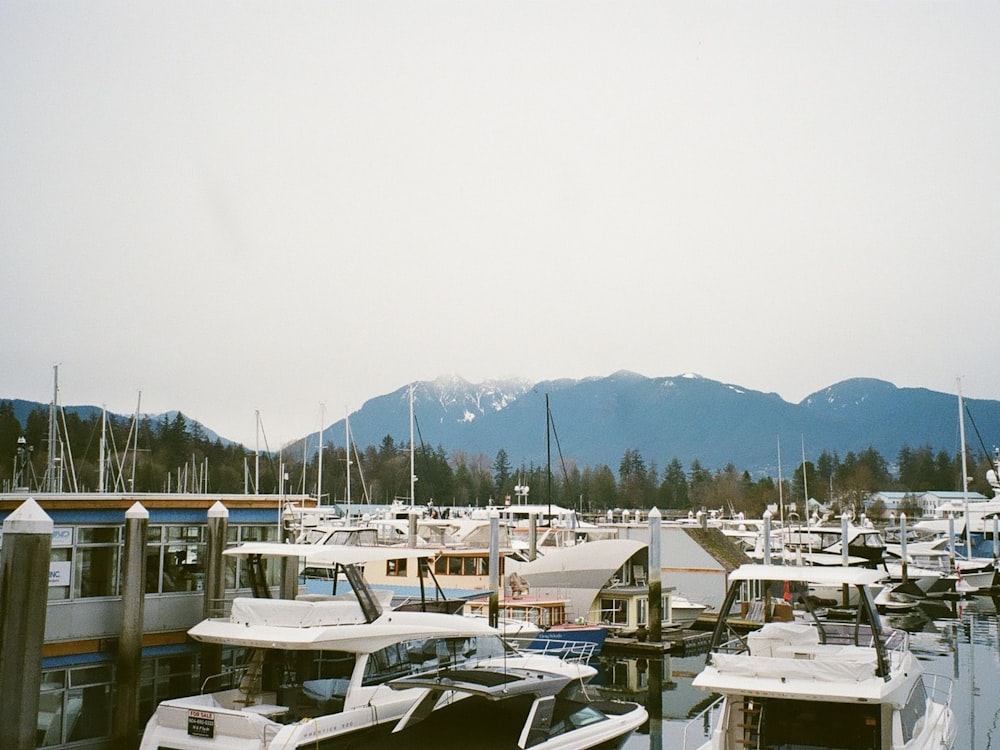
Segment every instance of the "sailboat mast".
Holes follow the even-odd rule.
[[[323,446],[324,433],[325,409],[325,404],[321,404],[321,412],[318,451],[318,466],[317,489],[317,504],[322,506],[322,468]]]
[[[106,408],[102,405],[102,412],[101,433],[99,447],[99,474],[98,493],[105,493],[106,439]]]
[[[410,429],[410,500],[411,508],[415,503],[415,485],[417,478],[415,474],[414,449],[414,390],[412,382],[409,387],[409,407]]]
[[[141,389],[137,396],[137,405],[134,420],[135,428],[134,432],[132,458],[131,475],[129,491],[135,491],[135,479],[138,448],[139,423],[141,407]]]
[[[784,517],[782,477],[781,466],[780,437],[778,435],[777,440],[778,479],[779,501],[779,509],[781,526],[784,530]]]
[[[800,436],[801,441],[802,463],[804,498],[804,512],[808,518],[809,504],[809,499],[807,479],[807,475],[806,458],[804,448],[804,436]]]
[[[957,383],[959,414],[960,440],[961,448],[962,490],[964,503],[965,529],[967,557],[971,559],[971,520],[969,516],[968,479],[966,457],[966,442],[964,418],[964,406],[961,388],[961,378],[957,378]]]
[[[57,461],[56,452],[58,443],[56,414],[58,406],[58,365],[53,365],[54,385],[53,398],[50,404],[48,430],[48,443],[47,462],[45,480],[45,491],[52,492],[57,491]]]
[[[549,403],[549,395],[547,392],[545,396],[546,404],[546,439],[547,461],[547,489],[548,511],[548,525],[552,527],[552,484],[551,461],[551,446],[550,442],[551,428],[551,415]]]
[[[352,462],[350,453],[351,441],[349,422],[349,412],[345,406],[345,460],[346,482],[346,494],[347,516],[348,520],[350,519],[351,503],[351,475],[350,467]]]

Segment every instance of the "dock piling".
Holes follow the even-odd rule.
[[[3,545],[0,554],[0,695],[4,696],[0,704],[0,746],[6,750],[33,750],[37,743],[39,700],[42,651],[45,630],[53,521],[33,498],[28,498],[6,518],[3,524]]]

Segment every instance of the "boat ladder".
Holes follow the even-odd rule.
[[[248,706],[256,705],[259,697],[265,654],[264,649],[256,649],[253,654],[246,669],[239,682],[238,687],[239,692],[242,697],[233,700],[233,703]]]
[[[760,747],[761,731],[761,725],[763,714],[763,706],[751,698],[746,698],[733,708],[737,713],[735,718],[733,743],[736,747],[756,749]]]

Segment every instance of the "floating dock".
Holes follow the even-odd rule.
[[[613,655],[651,655],[667,653],[679,654],[684,653],[697,653],[708,648],[711,636],[709,632],[684,629],[665,631],[662,635],[662,642],[652,642],[647,639],[641,640],[633,635],[607,636],[602,649],[602,653]]]

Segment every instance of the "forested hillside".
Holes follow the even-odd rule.
[[[513,465],[504,449],[490,456],[418,444],[415,451],[416,503],[432,500],[438,505],[482,505],[514,496],[514,485],[528,485],[530,502],[553,503],[593,512],[609,507],[658,507],[671,510],[719,508],[757,514],[780,497],[777,481],[770,477],[756,478],[734,463],[712,471],[696,459],[686,465],[674,457],[645,456],[638,448],[626,449],[616,465],[581,466],[556,454],[551,473],[537,464]],[[280,476],[285,473],[284,492],[316,494],[320,460],[271,452],[258,457],[242,446],[208,439],[202,426],[177,413],[157,420],[106,416],[107,488],[112,491],[206,491],[212,493],[254,491],[256,476],[262,493],[277,493],[282,487]],[[885,457],[873,448],[841,455],[827,451],[793,468],[783,480],[782,497],[786,503],[801,501],[806,493],[824,503],[858,506],[872,493],[881,490],[959,490],[961,471],[958,456],[924,446],[903,445],[895,456]],[[18,455],[24,460],[16,484],[40,492],[46,478],[49,409],[36,406],[21,426],[10,401],[0,401],[0,478],[6,491],[13,487]],[[351,451],[352,502],[384,503],[409,496],[410,447],[386,435],[380,443]],[[79,492],[97,490],[103,417],[95,409],[83,415],[68,410],[58,414],[62,464],[73,468]],[[347,485],[345,449],[327,442],[323,455],[322,493],[326,502],[344,502]],[[991,495],[984,478],[989,465],[987,458],[969,458],[969,470],[974,490]],[[65,478],[61,489],[72,489]]]

